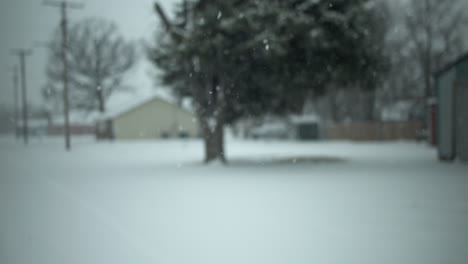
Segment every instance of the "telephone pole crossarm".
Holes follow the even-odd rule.
[[[56,7],[61,7],[64,5],[68,8],[78,9],[82,9],[84,8],[84,4],[82,3],[73,2],[65,1],[44,1],[43,4],[47,6]]]

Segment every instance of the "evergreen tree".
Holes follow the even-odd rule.
[[[170,24],[160,10],[156,8],[166,25],[166,32],[158,33],[156,45],[149,49],[149,57],[156,66],[161,69],[163,82],[170,85],[177,96],[188,96],[193,99],[204,137],[206,146],[205,158],[207,162],[217,159],[224,161],[223,130],[224,126],[244,116],[271,113],[301,112],[306,99],[310,94],[322,94],[332,81],[338,85],[358,82],[370,90],[375,83],[377,64],[380,64],[381,55],[376,50],[369,48],[372,32],[369,28],[369,22],[373,18],[373,8],[370,0],[326,0],[318,1],[296,0],[284,1],[278,0],[234,1],[199,0],[185,2],[179,6],[174,23]]]

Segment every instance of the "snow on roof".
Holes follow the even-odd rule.
[[[286,124],[279,122],[274,122],[272,123],[265,123],[258,127],[253,128],[252,131],[254,133],[259,133],[278,132],[282,132],[287,130],[287,128]]]
[[[170,104],[176,105],[176,103],[172,100],[168,98],[164,98],[160,95],[149,95],[151,96],[147,96],[138,98],[132,98],[131,100],[127,100],[113,107],[103,115],[99,116],[99,120],[112,119],[130,111],[140,106],[153,101],[155,100],[159,100],[167,103]],[[183,105],[179,107],[187,111],[191,112],[193,112]]]
[[[466,52],[451,62],[450,62],[443,67],[439,70],[435,72],[434,71],[434,76],[437,78],[441,77],[440,76],[448,71],[462,62],[468,60],[468,51]]]
[[[135,108],[146,103],[156,99],[160,97],[156,96],[149,96],[151,97],[137,98],[133,98],[132,100],[128,100],[124,102],[123,102],[109,110],[105,114],[101,116],[101,119],[109,119],[114,118]]]
[[[320,117],[318,115],[312,114],[308,114],[306,115],[292,115],[290,118],[291,122],[294,124],[315,123],[316,123],[320,121]]]

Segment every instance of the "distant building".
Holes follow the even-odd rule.
[[[437,125],[435,127],[435,132],[437,136],[437,142],[439,158],[443,160],[452,160],[457,157],[464,162],[468,161],[468,52],[455,61],[447,65],[441,70],[435,74],[436,84]]]
[[[77,110],[69,112],[69,127],[71,135],[93,135],[95,132],[95,125],[99,114],[98,112],[76,111]],[[48,135],[54,136],[55,135],[63,135],[65,132],[65,121],[63,115],[55,115],[51,117],[48,129]]]
[[[52,116],[48,116],[43,118],[28,118],[28,134],[33,137],[38,136],[56,136],[63,135],[65,130],[64,119],[63,115],[56,115]],[[97,117],[98,113],[92,113],[84,112],[74,111],[69,113],[69,126],[71,135],[93,135],[95,131],[95,121]],[[16,130],[16,134],[19,136],[23,134],[23,122],[24,121],[20,120],[17,126]]]
[[[182,107],[164,100],[158,97],[151,97],[151,98],[129,105],[105,115],[97,122],[96,133],[97,138],[102,139],[115,139],[119,140],[144,139],[173,138],[198,137],[200,133],[197,119],[194,113]]]
[[[324,132],[322,123],[320,118],[317,115],[309,114],[308,115],[292,116],[290,118],[290,126],[291,128],[290,133],[290,137],[301,140],[315,140],[324,138]]]
[[[424,101],[422,98],[413,98],[415,99],[400,100],[397,102],[384,105],[380,110],[380,121],[389,122],[394,122],[417,121],[422,121],[426,118],[425,114]]]
[[[316,140],[324,137],[324,131],[319,117],[313,114],[309,114],[307,115],[292,115],[287,117],[277,118],[269,118],[259,125],[250,128],[247,134],[248,137],[258,139],[285,139],[308,140]]]
[[[250,128],[247,133],[247,137],[255,139],[287,139],[289,136],[288,125],[284,122],[277,121],[274,121],[270,122],[266,122],[260,125]]]
[[[38,137],[47,136],[49,133],[50,124],[50,120],[49,120],[45,118],[35,118],[33,119],[28,119],[28,123],[27,128],[28,128],[28,132],[27,132],[29,136]],[[22,136],[24,131],[23,121],[21,120],[20,120],[16,128],[16,135],[18,136]]]

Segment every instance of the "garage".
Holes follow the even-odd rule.
[[[468,52],[458,59],[447,65],[440,71],[435,74],[437,97],[437,117],[438,153],[439,159],[446,161],[452,161],[456,159],[466,162],[468,161]]]

